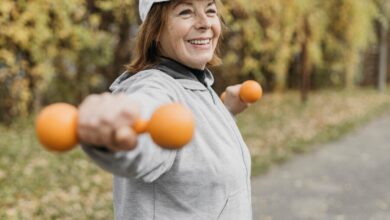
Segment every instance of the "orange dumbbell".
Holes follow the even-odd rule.
[[[242,101],[248,103],[253,103],[260,99],[262,96],[262,89],[259,83],[253,80],[248,80],[243,83],[242,84],[240,88],[239,96]],[[221,100],[224,101],[224,100],[226,93],[227,92],[223,92],[221,96]]]
[[[163,105],[154,112],[149,121],[138,119],[132,127],[137,134],[148,132],[151,136],[154,142],[163,148],[172,149],[177,149],[182,147],[189,142],[192,138],[194,130],[194,121],[192,113],[190,110],[179,104],[174,103],[172,104]],[[69,104],[63,103],[57,103],[45,107],[39,114],[36,121],[36,132],[39,140],[44,147],[53,151],[66,151],[75,147],[78,142],[77,132],[78,116],[78,112],[77,108]]]

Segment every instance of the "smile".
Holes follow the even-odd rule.
[[[195,45],[206,45],[210,44],[211,40],[212,39],[207,39],[203,40],[189,40],[188,42]]]

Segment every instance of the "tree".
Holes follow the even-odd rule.
[[[380,11],[381,16],[379,18],[379,61],[378,84],[378,90],[383,93],[385,91],[387,80],[387,74],[388,46],[388,26],[389,22],[387,18],[390,16],[389,14],[390,8],[390,3],[387,1],[382,1],[384,0],[376,2],[381,10]]]
[[[134,12],[135,2],[131,0],[115,0],[111,1],[101,0],[69,0],[65,1],[37,0],[26,1],[22,0],[3,0],[0,6],[0,60],[1,70],[0,83],[4,86],[1,91],[2,98],[0,102],[0,121],[8,119],[15,116],[26,115],[33,109],[38,109],[43,102],[62,101],[76,102],[89,93],[95,91],[102,91],[107,88],[108,80],[114,78],[121,66],[117,62],[125,62],[131,53],[130,44],[131,39],[129,35],[131,27],[139,22]]]
[[[124,69],[124,65],[128,63],[132,56],[133,40],[139,24],[137,1],[131,0],[2,0],[0,8],[0,84],[0,121],[9,120],[13,117],[27,115],[37,109],[43,104],[55,101],[63,101],[77,103],[89,93],[106,91],[108,86]],[[388,19],[388,12],[380,14],[378,8],[387,8],[389,3],[382,7],[380,0],[368,0],[364,1],[348,0],[263,0],[259,2],[251,0],[222,1],[225,7],[221,9],[227,29],[223,39],[222,57],[224,65],[216,69],[216,75],[228,84],[238,83],[251,77],[261,82],[265,90],[281,92],[289,88],[291,80],[298,81],[291,77],[302,79],[302,100],[306,99],[312,85],[353,87],[359,77],[360,56],[375,40],[373,21],[384,18]]]

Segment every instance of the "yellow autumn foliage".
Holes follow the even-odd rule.
[[[44,102],[49,102],[55,100],[67,99],[74,102],[78,98],[94,89],[103,90],[104,85],[103,81],[104,75],[103,71],[112,64],[115,57],[113,48],[118,45],[118,36],[122,30],[119,26],[123,23],[137,23],[137,18],[134,12],[134,0],[118,0],[114,1],[100,0],[93,1],[75,0],[61,0],[57,1],[47,0],[2,0],[0,7],[0,81],[2,87],[0,91],[0,121],[8,121],[15,116],[26,115],[40,106]],[[100,80],[95,81],[100,78],[94,75],[101,75]]]
[[[104,91],[132,57],[133,39],[140,23],[137,12],[138,0],[2,0],[0,6],[0,121],[8,121],[17,116],[26,115],[38,109],[40,105],[55,101],[66,101],[76,103],[92,92]],[[361,56],[364,51],[376,41],[375,22],[379,21],[387,25],[390,11],[390,1],[376,0],[263,0],[259,1],[247,0],[221,0],[225,7],[221,9],[227,28],[223,41],[222,56],[224,64],[215,72],[228,83],[236,83],[247,78],[254,78],[260,81],[267,90],[282,91],[287,89],[293,70],[299,71],[302,64],[303,45],[307,50],[307,58],[313,74],[321,81],[326,81],[333,85],[353,86],[358,78]]]

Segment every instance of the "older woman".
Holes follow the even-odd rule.
[[[250,184],[250,155],[232,116],[243,110],[248,106],[238,98],[239,85],[229,87],[223,104],[211,87],[213,83],[213,75],[206,67],[220,64],[216,50],[221,34],[221,21],[218,11],[219,3],[213,0],[140,0],[140,15],[142,22],[137,38],[135,55],[127,71],[118,78],[110,88],[114,94],[90,95],[80,106],[79,126],[78,133],[85,152],[100,166],[114,175],[114,209],[116,219],[162,219],[166,220],[217,219],[247,220],[252,218]],[[158,106],[176,101],[190,108],[195,117],[196,127],[194,138],[184,148],[177,150],[168,150],[160,148],[146,135],[136,136],[134,131],[129,127],[137,117],[148,118]]]

